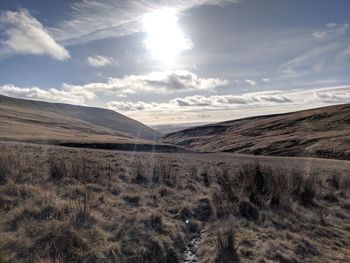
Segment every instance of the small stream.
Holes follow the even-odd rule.
[[[184,252],[184,259],[183,263],[194,263],[198,262],[198,251],[199,247],[203,240],[204,229],[200,233],[200,235],[193,238],[187,246]]]

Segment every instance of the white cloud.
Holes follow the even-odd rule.
[[[313,100],[328,103],[349,103],[350,101],[350,90],[344,90],[344,91],[337,93],[332,93],[325,91],[317,91],[314,93],[314,97]]]
[[[322,37],[326,36],[327,33],[324,31],[316,31],[311,34],[316,38],[324,38]]]
[[[263,78],[262,81],[266,83],[270,82],[272,80],[269,78]]]
[[[291,46],[296,48],[295,52],[291,53],[293,57],[279,67],[282,74],[279,79],[275,76],[273,80],[290,80],[295,82],[290,84],[295,84],[298,80],[307,78],[320,79],[320,72],[330,76],[331,72],[341,71],[348,66],[348,62],[346,52],[346,47],[349,46],[349,34],[350,24],[346,23],[342,24],[330,23],[318,30],[303,36],[303,38],[296,41],[292,39],[288,40],[283,40],[289,43],[296,43]]]
[[[154,93],[169,93],[185,91],[212,90],[220,86],[227,85],[229,81],[216,78],[201,78],[189,71],[185,70],[176,70],[172,71],[167,71],[153,72],[143,75],[127,75],[122,78],[109,78],[107,82],[90,83],[85,85],[75,85],[65,84],[66,88],[74,89],[75,88],[87,90],[93,92],[100,92],[107,93],[111,95],[116,94]]]
[[[113,59],[108,57],[97,55],[93,55],[95,56],[89,56],[86,61],[90,66],[97,67],[95,68],[102,67],[108,65],[110,65],[113,61]]]
[[[184,111],[188,112],[193,111],[211,111],[236,109],[242,107],[258,108],[261,107],[271,107],[281,105],[303,105],[307,104],[312,105],[334,104],[350,102],[350,86],[338,86],[336,87],[323,88],[307,90],[294,90],[286,91],[276,90],[257,92],[247,93],[240,95],[234,95],[230,94],[224,95],[220,95],[204,96],[200,95],[188,96],[181,98],[176,98],[163,103],[150,102],[150,103],[140,101],[134,102],[111,101],[107,103],[107,107],[114,110],[127,112],[136,111],[159,112],[179,112]]]
[[[227,95],[218,95],[208,96],[196,95],[194,96],[189,96],[182,98],[177,98],[170,101],[172,104],[176,104],[180,107],[203,107],[220,108],[224,108],[228,105],[236,104],[235,105],[247,104],[254,101],[250,98],[245,96]]]
[[[324,72],[330,69],[335,70],[336,68],[340,70],[348,65],[346,65],[342,62],[347,59],[344,56],[344,52],[346,44],[341,42],[335,41],[335,39],[331,40],[321,44],[317,44],[311,47],[299,55],[291,59],[282,65],[281,66],[281,72],[287,77],[305,77],[306,74]]]
[[[306,65],[310,65],[311,66],[319,62],[320,58],[326,58],[324,57],[331,55],[329,54],[334,55],[334,53],[339,47],[340,46],[336,43],[329,43],[331,44],[321,45],[323,46],[314,47],[300,55],[288,61],[283,65],[284,73],[289,74],[285,72],[293,72],[295,68],[302,67]]]
[[[173,9],[176,13],[180,13],[197,6],[206,5],[217,5],[221,6],[227,4],[238,3],[238,0],[208,0],[186,1],[167,1],[151,0],[147,1],[139,0],[117,1],[112,0],[100,1],[72,1],[71,9],[68,14],[70,18],[50,30],[58,39],[63,41],[68,44],[86,42],[109,37],[116,37],[128,35],[134,33],[144,31],[141,23],[143,15],[158,10],[166,8]]]
[[[246,79],[245,82],[252,86],[253,86],[257,85],[257,81],[256,80]]]
[[[213,117],[209,114],[200,114],[198,115],[197,116],[197,117],[203,119],[209,118]]]
[[[282,73],[286,75],[292,75],[296,74],[296,71],[293,69],[288,67],[283,69],[282,68],[281,73]]]
[[[0,93],[6,95],[17,97],[53,101],[64,102],[78,104],[84,104],[96,98],[97,93],[111,97],[125,97],[125,94],[155,93],[167,93],[191,91],[209,90],[213,90],[219,86],[226,85],[229,81],[216,78],[201,78],[191,72],[184,70],[154,72],[143,75],[128,75],[121,78],[111,78],[106,82],[99,82],[82,85],[63,84],[61,89],[52,88],[47,90],[37,87],[17,87],[11,84],[0,86]]]
[[[338,86],[331,87],[305,90],[303,89],[281,91],[283,90],[274,90],[246,93],[239,95],[230,94],[205,96],[201,95],[178,97],[164,102],[126,101],[116,94],[112,97],[120,97],[120,100],[111,101],[105,104],[107,108],[123,112],[141,112],[148,113],[150,116],[156,112],[167,113],[190,112],[200,112],[206,115],[208,111],[222,111],[240,109],[253,111],[254,108],[257,115],[260,109],[274,108],[277,113],[279,108],[284,108],[297,109],[306,105],[310,107],[314,107],[333,104],[346,103],[350,103],[350,86]],[[96,90],[81,86],[70,86],[64,85],[62,89],[50,89],[46,90],[38,87],[18,87],[11,84],[0,86],[0,94],[14,97],[48,101],[53,102],[61,102],[82,105],[89,105],[94,106],[99,99],[102,89]]]
[[[3,25],[4,34],[7,38],[3,42],[8,49],[12,52],[20,54],[25,54],[48,55],[56,60],[64,60],[70,57],[69,53],[62,45],[58,44],[55,40],[43,26],[40,22],[33,17],[27,10],[22,10],[18,12],[12,11],[4,11],[0,13],[1,22]]]
[[[148,103],[140,101],[136,102],[127,102],[117,101],[107,102],[107,107],[118,111],[144,111],[144,110],[148,111],[155,110],[155,109],[160,110],[161,108],[161,104],[157,103]]]
[[[49,101],[52,102],[60,102],[76,104],[85,105],[86,101],[90,101],[96,98],[95,93],[86,90],[74,88],[72,89],[69,88],[57,89],[52,88],[47,90],[36,87],[18,87],[11,84],[0,86],[0,94],[21,98]]]
[[[346,55],[350,55],[350,46],[346,47],[343,53]]]
[[[159,103],[153,102],[149,103],[140,101],[134,102],[130,102],[112,101],[107,103],[107,107],[114,110],[119,111],[172,111],[211,110],[230,109],[246,105],[266,105],[293,102],[281,94],[268,95],[270,94],[268,93],[257,94],[251,93],[240,95],[220,95],[204,96],[200,95],[188,96],[181,98],[176,98],[164,103]]]
[[[329,23],[323,28],[313,32],[312,35],[317,39],[323,39],[330,36],[339,35],[344,34],[350,27],[350,25],[347,23],[341,24],[333,23]]]
[[[213,109],[222,109],[236,107],[242,105],[256,105],[274,103],[284,103],[293,102],[284,95],[283,95],[281,91],[264,91],[266,92],[247,93],[240,95],[221,95],[203,96],[201,95],[189,96],[182,98],[177,98],[170,101],[170,104],[177,105],[180,107],[205,107]]]

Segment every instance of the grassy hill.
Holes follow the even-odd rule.
[[[283,114],[252,117],[195,127],[168,134],[162,137],[161,141],[201,151],[217,152],[215,151],[243,153],[262,155],[299,156],[307,156],[346,159],[350,159],[350,104],[346,104]]]
[[[159,133],[152,129],[141,123],[111,110],[99,108],[77,106],[66,104],[26,100],[0,96],[0,140],[7,140],[45,142],[105,142],[112,143],[137,142],[144,143],[159,137]]]

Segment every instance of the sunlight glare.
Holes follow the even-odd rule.
[[[177,22],[178,18],[174,10],[170,9],[165,9],[149,13],[144,16],[143,23],[147,36],[144,42],[147,49],[158,59],[165,64],[172,64],[179,53],[184,50],[188,50],[192,48],[192,43],[190,39],[186,38],[179,27]]]

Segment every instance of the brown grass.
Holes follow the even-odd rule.
[[[281,156],[295,156],[331,158],[337,159],[350,160],[350,148],[349,141],[350,131],[348,122],[350,113],[350,103],[342,105],[337,105],[283,114],[252,117],[218,123],[204,125],[188,128],[184,130],[164,135],[161,139],[162,142],[187,148],[197,151],[208,152],[228,152],[260,155]]]
[[[0,153],[0,184],[4,184],[7,182],[8,178],[12,176],[16,176],[18,171],[17,169],[19,165],[19,156],[12,152],[6,152],[4,153]]]
[[[214,241],[217,252],[215,262],[236,262],[238,261],[238,257],[237,248],[238,248],[236,235],[236,231],[234,226],[230,226],[218,231],[218,233],[217,233]]]
[[[346,221],[350,219],[350,186],[348,174],[343,170],[347,163],[342,166],[316,161],[317,166],[282,166],[273,160],[224,156],[188,155],[170,154],[166,155],[83,150],[19,145],[11,146],[11,152],[6,145],[0,145],[3,151],[0,157],[0,174],[5,178],[0,185],[0,262],[181,262],[186,245],[203,230],[203,241],[198,249],[198,262],[318,262],[326,261],[346,262],[350,256],[347,248],[350,244],[349,225]]]

